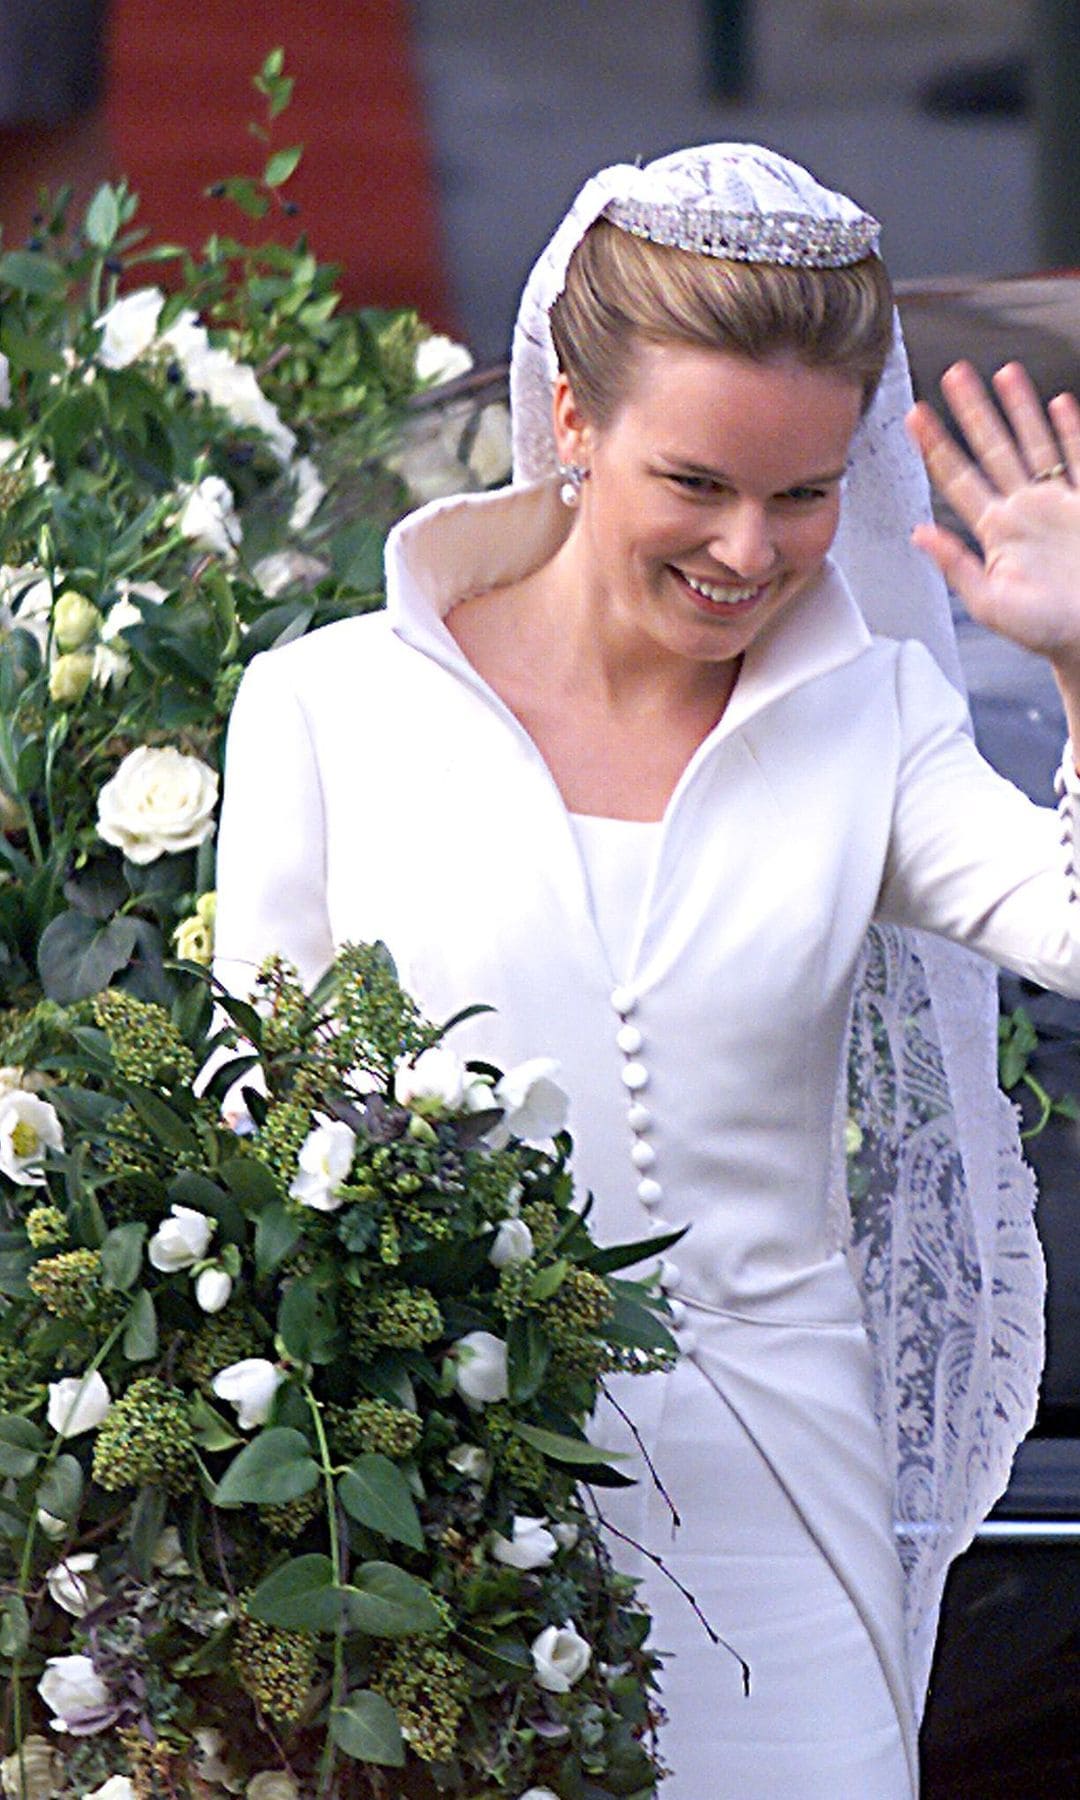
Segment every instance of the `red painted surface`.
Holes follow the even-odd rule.
[[[241,218],[231,206],[203,197],[203,188],[222,176],[256,172],[262,147],[247,132],[248,120],[265,121],[264,102],[249,84],[270,48],[285,47],[285,72],[297,78],[292,103],[276,124],[274,146],[304,142],[305,156],[286,193],[301,205],[299,218],[275,223],[272,235],[289,241],[303,228],[319,260],[340,262],[349,304],[413,304],[434,324],[451,324],[439,247],[436,199],[420,92],[411,50],[407,0],[203,0],[184,8],[171,0],[113,0],[108,108],[115,163],[141,197],[140,217],[155,239],[199,244],[215,229],[240,234]],[[270,229],[254,221],[241,233],[251,241]]]

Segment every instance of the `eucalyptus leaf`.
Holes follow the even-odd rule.
[[[211,1454],[235,1447],[244,1441],[242,1437],[229,1423],[222,1414],[213,1407],[201,1393],[196,1393],[191,1404],[191,1417],[199,1446]]]
[[[257,1218],[255,1236],[255,1254],[256,1272],[260,1279],[273,1272],[296,1245],[302,1235],[302,1226],[280,1201],[275,1199],[272,1204],[263,1208]]]
[[[330,1715],[330,1731],[333,1741],[344,1754],[355,1760],[396,1768],[404,1767],[405,1755],[404,1742],[396,1712],[384,1696],[371,1690],[353,1690],[344,1706],[333,1708]]]
[[[109,249],[116,237],[121,224],[119,200],[115,191],[107,182],[98,188],[87,209],[84,224],[84,232],[88,241],[101,251]]]
[[[259,1585],[247,1601],[247,1609],[256,1619],[285,1630],[328,1631],[335,1629],[341,1616],[343,1591],[334,1585],[333,1568],[329,1557],[315,1552],[290,1560],[278,1568]]]
[[[157,1319],[154,1301],[150,1293],[143,1288],[136,1294],[126,1320],[123,1341],[123,1350],[126,1360],[134,1362],[149,1361],[157,1355],[159,1343]]]
[[[77,1516],[82,1497],[84,1482],[83,1472],[78,1459],[69,1453],[62,1453],[45,1471],[37,1490],[36,1504],[49,1514],[70,1524]]]
[[[27,1608],[22,1596],[16,1593],[7,1593],[0,1600],[0,1656],[7,1660],[13,1660],[21,1656],[30,1642],[30,1620]]]
[[[406,1477],[387,1456],[377,1453],[368,1453],[358,1457],[340,1477],[337,1489],[341,1504],[349,1515],[367,1528],[384,1537],[420,1550],[425,1546],[420,1519]]]
[[[44,1435],[37,1425],[19,1414],[0,1414],[0,1475],[21,1479],[34,1471],[45,1445]]]
[[[251,1503],[269,1505],[286,1503],[310,1492],[319,1481],[319,1469],[311,1454],[309,1443],[303,1433],[290,1427],[271,1427],[260,1432],[232,1461],[218,1484],[214,1503],[223,1506]]]
[[[72,1004],[101,991],[130,959],[138,937],[135,922],[129,918],[114,918],[103,924],[85,914],[71,910],[59,914],[44,930],[38,944],[38,971],[47,997],[61,1004]]]
[[[128,1556],[134,1572],[144,1581],[149,1581],[153,1565],[153,1559],[165,1521],[168,1497],[164,1489],[155,1485],[141,1488],[131,1512],[131,1526],[128,1541]]]
[[[515,1420],[514,1431],[526,1442],[554,1462],[571,1466],[625,1460],[626,1453],[601,1449],[582,1438],[577,1438]]]
[[[394,1564],[372,1560],[361,1565],[354,1571],[352,1582],[342,1589],[349,1628],[377,1637],[395,1637],[432,1634],[444,1630],[445,1622],[427,1585]]]
[[[143,1264],[143,1251],[148,1227],[144,1221],[131,1221],[109,1230],[100,1248],[103,1285],[111,1291],[125,1291],[131,1288],[140,1276]]]

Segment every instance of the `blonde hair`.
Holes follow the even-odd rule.
[[[759,361],[786,351],[808,366],[839,370],[861,385],[864,411],[874,396],[893,337],[893,295],[885,265],[874,255],[847,267],[818,269],[729,260],[652,243],[601,219],[588,229],[571,258],[564,290],[551,308],[550,323],[557,356],[584,417],[600,429],[609,423],[631,390],[636,343],[677,342],[728,351]]]

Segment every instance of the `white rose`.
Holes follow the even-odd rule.
[[[517,1217],[504,1220],[499,1226],[489,1252],[489,1260],[495,1267],[500,1269],[512,1263],[527,1261],[534,1253],[534,1242],[531,1230],[525,1221]]]
[[[472,1444],[459,1444],[448,1452],[447,1460],[451,1467],[468,1479],[477,1482],[484,1482],[490,1473],[492,1465],[490,1456],[480,1447]]]
[[[387,466],[402,477],[417,505],[454,493],[466,491],[470,485],[469,473],[458,454],[460,427],[453,434],[447,430],[445,422],[431,418],[414,420],[400,443],[386,457]]]
[[[13,1752],[0,1763],[0,1785],[9,1800],[54,1800],[67,1783],[62,1763],[53,1745],[40,1735],[29,1735],[22,1741],[21,1751]]]
[[[417,380],[435,385],[454,379],[468,372],[473,366],[473,357],[465,346],[444,335],[433,334],[420,341],[416,348],[414,362],[414,372]]]
[[[332,1120],[318,1125],[309,1134],[299,1152],[299,1169],[290,1186],[289,1193],[302,1204],[319,1212],[333,1212],[343,1204],[339,1191],[347,1179],[351,1168],[355,1144],[355,1134],[343,1121]]]
[[[127,367],[148,349],[156,337],[158,320],[164,303],[164,296],[160,288],[150,287],[136,290],[117,301],[94,322],[103,333],[96,358],[105,368],[115,369]]]
[[[467,467],[480,486],[487,488],[507,480],[511,472],[512,458],[511,426],[509,408],[500,402],[485,408],[480,416],[467,461]]]
[[[86,1796],[84,1800],[139,1800],[137,1791],[129,1776],[111,1776],[103,1785]]]
[[[462,1106],[469,1075],[464,1063],[453,1051],[441,1046],[434,1046],[422,1052],[413,1062],[406,1057],[400,1059],[396,1067],[394,1087],[395,1098],[399,1104],[421,1112],[452,1111]]]
[[[96,1370],[86,1376],[65,1377],[49,1384],[48,1391],[47,1420],[52,1430],[62,1437],[69,1438],[100,1426],[107,1413],[112,1400],[103,1376]]]
[[[197,314],[189,309],[183,309],[161,335],[158,341],[159,349],[180,364],[187,378],[190,369],[209,351],[209,340],[206,328],[199,323]]]
[[[212,405],[222,411],[238,426],[255,429],[267,438],[275,456],[282,464],[289,463],[296,446],[295,434],[283,423],[277,410],[260,389],[254,370],[249,365],[236,361],[225,348],[207,348],[201,352],[187,355],[184,363],[187,380],[192,389],[204,395]]]
[[[0,1096],[0,1170],[11,1180],[24,1186],[44,1186],[46,1178],[42,1167],[47,1149],[63,1150],[64,1144],[62,1128],[56,1110],[47,1102],[25,1089],[17,1089]]]
[[[208,1314],[213,1314],[220,1311],[226,1306],[231,1295],[233,1284],[232,1278],[225,1270],[218,1267],[210,1267],[200,1272],[195,1283],[195,1295],[196,1301],[201,1310]]]
[[[242,538],[242,528],[236,512],[233,493],[227,482],[216,476],[206,476],[187,495],[177,520],[177,524],[182,536],[192,542],[196,548],[228,557],[233,555]]]
[[[199,845],[212,835],[219,785],[218,774],[196,756],[186,754],[173,747],[140,746],[128,754],[98,796],[98,836],[121,849],[131,862],[145,866],[163,854],[174,854]]]
[[[211,1238],[216,1228],[214,1220],[198,1211],[173,1203],[170,1218],[163,1221],[152,1237],[147,1247],[147,1255],[152,1266],[162,1272],[171,1273],[187,1269],[204,1258]]]
[[[495,1102],[504,1108],[504,1118],[487,1137],[494,1146],[502,1147],[511,1136],[535,1145],[546,1142],[565,1126],[569,1104],[567,1095],[554,1079],[559,1071],[559,1063],[549,1058],[540,1057],[530,1059],[507,1072],[495,1086]]]
[[[131,658],[121,649],[115,649],[110,644],[99,643],[93,648],[90,673],[91,682],[101,690],[121,688],[131,671]]]
[[[91,1578],[98,1561],[97,1553],[83,1552],[71,1555],[48,1571],[45,1578],[50,1595],[55,1603],[74,1617],[81,1618],[104,1598],[100,1582]]]
[[[240,1428],[246,1431],[266,1422],[278,1387],[285,1378],[282,1370],[265,1358],[248,1358],[226,1367],[212,1379],[212,1389],[216,1395],[234,1406]]]
[[[557,1551],[557,1542],[545,1519],[514,1515],[510,1539],[499,1533],[492,1534],[492,1553],[496,1561],[519,1570],[530,1570],[549,1566]]]
[[[300,1791],[291,1776],[283,1772],[266,1771],[256,1775],[248,1784],[245,1790],[245,1800],[301,1800]]]
[[[530,1648],[537,1684],[548,1692],[567,1693],[584,1673],[591,1659],[591,1648],[569,1621],[562,1626],[548,1626],[535,1638]]]
[[[484,1330],[474,1330],[461,1337],[454,1346],[455,1385],[468,1404],[476,1406],[508,1398],[507,1346],[505,1341]]]
[[[104,1682],[97,1673],[90,1656],[82,1654],[48,1658],[45,1671],[38,1683],[38,1691],[54,1716],[51,1722],[52,1730],[84,1735],[105,1729],[114,1722],[116,1714]]]
[[[289,518],[289,529],[298,532],[303,531],[312,519],[328,490],[320,475],[317,465],[310,456],[301,456],[295,463],[292,472],[295,488],[295,496]]]

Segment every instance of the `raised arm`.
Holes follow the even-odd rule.
[[[960,448],[930,406],[920,401],[909,414],[908,427],[925,460],[931,480],[979,544],[981,555],[969,548],[956,534],[937,524],[916,527],[913,540],[931,555],[978,623],[1049,659],[1062,696],[1075,755],[1080,753],[1080,406],[1071,394],[1058,395],[1044,410],[1025,368],[1009,362],[992,378],[997,404],[970,363],[959,362],[942,376],[941,391],[969,452]]]

